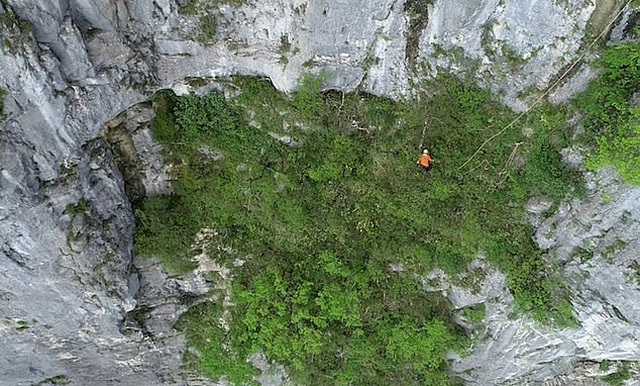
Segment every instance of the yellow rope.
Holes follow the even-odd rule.
[[[499,176],[503,176],[503,177],[500,182],[496,183],[496,187],[501,185],[508,177],[509,176],[508,171],[514,160],[517,153],[518,146],[519,147],[524,142],[517,142],[505,164],[503,170],[499,173]]]
[[[529,106],[526,110],[521,113],[512,121],[506,126],[498,132],[483,142],[479,148],[475,151],[471,157],[460,166],[457,170],[461,169],[469,163],[484,147],[484,146],[495,138],[502,134],[516,123],[521,118],[531,110],[555,88],[584,57],[587,53],[605,33],[609,31],[609,29],[613,24],[629,5],[634,0],[628,0],[626,4],[625,4],[611,21],[586,49],[561,76],[561,77],[548,87],[546,91]]]

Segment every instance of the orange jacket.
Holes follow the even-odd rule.
[[[429,167],[433,159],[430,154],[422,154],[419,160],[418,161],[419,164],[424,167]]]

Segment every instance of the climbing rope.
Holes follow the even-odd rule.
[[[611,21],[585,50],[560,77],[559,79],[555,81],[552,85],[548,87],[546,91],[531,104],[526,110],[521,113],[507,125],[502,129],[483,142],[480,146],[457,170],[461,169],[467,165],[484,147],[488,143],[505,132],[531,110],[553,90],[573,69],[586,55],[589,51],[604,35],[618,18],[630,4],[634,0],[628,0],[625,4]]]
[[[431,116],[427,116],[428,120],[425,120],[424,124],[421,138],[420,142],[419,149],[421,152],[424,148],[424,141],[426,130],[426,129],[429,125],[430,120],[434,119],[438,121],[442,124],[444,125],[445,124],[441,120],[436,117]]]
[[[503,177],[502,178],[496,185],[496,187],[501,185],[505,182],[509,175],[508,170],[513,163],[514,160],[517,153],[517,150],[519,146],[523,144],[523,142],[517,142],[514,147],[502,170],[498,174]]]

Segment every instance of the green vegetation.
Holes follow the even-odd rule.
[[[278,50],[282,53],[287,53],[291,51],[291,43],[289,40],[288,34],[282,34],[280,38],[281,44]]]
[[[623,386],[627,380],[631,377],[631,368],[630,363],[626,362],[620,362],[618,368],[616,372],[602,377],[603,381],[612,386]],[[610,366],[610,361],[605,361],[601,362],[600,369],[606,371]]]
[[[522,69],[527,62],[524,58],[520,55],[506,42],[502,42],[500,50],[501,50],[502,54],[508,65],[512,70],[517,70]]]
[[[198,88],[206,86],[209,82],[209,78],[197,77],[186,77],[185,80],[188,85],[195,88]]]
[[[147,198],[137,214],[136,253],[159,256],[177,275],[194,268],[191,250],[195,234],[205,227],[218,231],[218,243],[233,248],[234,253],[219,253],[215,260],[233,270],[232,306],[219,301],[199,303],[179,323],[198,354],[189,354],[186,365],[212,378],[226,377],[235,384],[250,382],[255,370],[245,359],[258,352],[287,367],[294,380],[302,384],[456,384],[447,375],[447,350],[465,351],[470,339],[454,322],[450,305],[439,293],[424,293],[420,277],[438,267],[474,291],[478,291],[485,273],[467,267],[480,252],[505,274],[519,310],[543,322],[571,327],[573,320],[568,295],[554,267],[532,241],[533,228],[522,223],[524,205],[531,196],[558,200],[581,192],[579,176],[565,169],[558,152],[569,144],[566,123],[571,112],[543,105],[527,114],[513,128],[489,143],[465,168],[459,169],[484,141],[509,123],[515,116],[486,93],[446,76],[426,86],[431,96],[423,95],[414,102],[396,103],[367,95],[320,91],[324,79],[307,77],[298,92],[288,99],[263,80],[237,77],[231,85],[239,92],[229,101],[219,94],[177,97],[169,92],[158,93],[153,102],[157,112],[152,128],[155,139],[164,145],[166,161],[174,166],[174,195]],[[607,49],[602,60],[603,74],[573,106],[584,113],[585,140],[598,149],[587,161],[592,169],[612,164],[627,182],[639,185],[640,111],[631,98],[640,87],[640,44]],[[414,164],[425,138],[437,162],[433,171],[426,178]],[[461,315],[475,326],[483,323],[484,309],[464,309]],[[628,364],[603,380],[618,385],[630,376]],[[268,134],[284,131],[297,146],[288,146]],[[87,212],[81,202],[68,208],[69,213]],[[233,264],[238,255],[247,261],[240,268]],[[402,263],[403,270],[389,270],[390,264]],[[211,295],[217,300],[224,294],[219,291]]]
[[[0,25],[2,25],[6,34],[2,39],[2,45],[5,50],[11,54],[15,54],[19,45],[26,44],[31,41],[33,26],[28,20],[19,19],[9,6],[4,13],[0,14]]]
[[[520,124],[534,131],[525,138],[520,127],[491,142],[463,171],[458,169],[483,141],[506,125],[515,116],[486,93],[445,76],[427,87],[434,97],[421,96],[421,102],[396,103],[367,95],[320,92],[322,79],[307,77],[300,91],[288,99],[264,80],[236,78],[231,86],[240,92],[230,101],[219,95],[177,97],[165,91],[154,99],[157,115],[152,125],[154,137],[164,146],[166,161],[174,166],[174,195],[148,198],[137,213],[136,253],[158,256],[179,274],[193,267],[190,249],[197,231],[208,226],[221,234],[219,242],[247,256],[243,267],[234,267],[231,255],[219,254],[217,261],[233,270],[233,307],[205,302],[191,309],[180,323],[193,347],[201,354],[188,357],[188,365],[215,379],[225,375],[237,385],[250,380],[254,370],[243,359],[259,351],[287,366],[295,381],[305,384],[455,384],[446,376],[446,351],[462,349],[469,339],[453,321],[452,310],[440,293],[424,293],[419,277],[439,266],[451,275],[462,273],[479,252],[508,275],[508,284],[521,310],[544,322],[572,325],[571,306],[561,281],[532,240],[533,228],[522,223],[524,204],[532,195],[563,199],[578,177],[563,167],[558,151],[567,144],[564,112],[545,106],[530,113]],[[416,165],[423,131],[437,163],[427,178]],[[300,147],[289,147],[267,134],[284,129]],[[403,263],[403,271],[390,272],[389,264]],[[467,279],[474,282],[483,276],[474,273]],[[481,319],[480,311],[468,316]]]
[[[30,327],[28,322],[24,320],[17,320],[16,323],[16,330],[18,330],[20,331],[28,329]]]
[[[627,276],[628,278],[637,284],[640,284],[640,263],[633,261],[627,267],[630,271],[630,272]]]
[[[290,41],[289,42],[289,38],[288,34],[283,34],[280,38],[280,44],[281,42],[279,49],[280,57],[279,62],[285,66],[288,62],[287,54],[289,54],[291,50],[292,45]]]
[[[195,39],[203,45],[206,46],[210,46],[214,41],[217,29],[217,24],[214,16],[216,5],[211,3],[204,4],[197,1],[191,1],[185,6],[180,8],[179,11],[182,15],[189,16],[198,16],[198,27],[196,31]]]
[[[409,17],[409,25],[406,32],[406,43],[405,50],[407,59],[411,68],[415,68],[419,51],[419,42],[421,34],[428,24],[428,8],[433,2],[433,0],[409,0],[404,3],[404,11]]]
[[[462,314],[465,319],[474,324],[478,324],[484,321],[485,315],[485,306],[483,303],[472,308],[464,308]]]
[[[34,386],[40,386],[59,385],[65,385],[70,383],[70,380],[64,375],[58,375],[56,376],[47,378],[33,385]]]
[[[179,8],[178,10],[180,14],[187,16],[193,16],[197,15],[200,10],[200,5],[198,1],[194,0],[193,1],[189,1],[185,6]]]
[[[180,15],[189,16],[198,16],[198,27],[196,31],[195,39],[203,45],[205,46],[209,46],[213,44],[215,40],[217,29],[216,17],[219,13],[219,8],[223,5],[228,5],[234,7],[240,7],[248,3],[248,0],[209,0],[205,1],[195,0],[191,0],[183,7],[179,8]]]
[[[486,278],[486,271],[481,268],[476,268],[462,273],[451,279],[453,283],[462,287],[469,289],[472,293],[477,294],[481,292],[482,286]]]
[[[597,146],[597,151],[587,159],[587,165],[591,170],[599,169],[606,165],[612,165],[627,183],[636,186],[640,186],[640,113],[639,100],[632,101],[634,95],[640,88],[640,45],[631,43],[612,47],[605,51],[600,62],[602,73],[600,77],[592,83],[588,91],[578,100],[577,107],[586,113],[585,124],[590,136],[588,140],[594,141]]]
[[[620,252],[627,244],[628,243],[623,240],[619,239],[616,239],[615,241],[608,246],[606,248],[602,253],[603,257],[606,259],[612,258],[612,256]]]
[[[76,216],[74,215],[79,215],[86,214],[90,212],[91,208],[89,201],[85,199],[81,199],[75,204],[68,204],[65,209],[64,213]]]
[[[216,33],[216,28],[217,26],[214,18],[206,13],[199,17],[199,26],[200,30],[198,34],[198,39],[204,46],[208,46],[212,44],[214,40]]]

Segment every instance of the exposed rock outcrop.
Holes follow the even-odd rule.
[[[452,287],[450,297],[456,308],[485,304],[485,337],[475,346],[473,354],[456,362],[452,369],[471,385],[516,384],[531,385],[554,379],[551,385],[598,384],[602,371],[573,371],[574,367],[584,363],[612,360],[635,362],[640,360],[640,329],[638,321],[640,290],[638,286],[638,256],[640,233],[640,189],[627,187],[609,170],[594,174],[587,174],[589,191],[586,199],[566,202],[538,227],[535,238],[540,247],[556,262],[560,262],[570,289],[578,327],[560,330],[541,326],[524,317],[509,318],[514,309],[502,275],[491,270],[481,286],[482,291],[474,296],[468,290]],[[531,205],[530,213],[537,211],[541,205]]]

